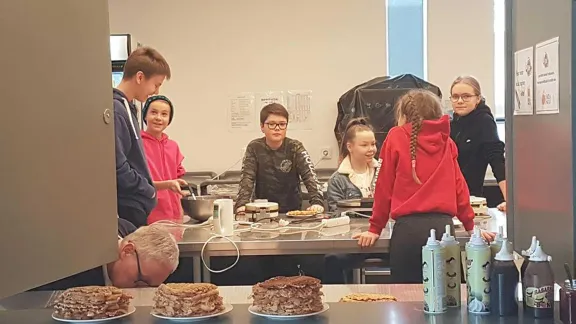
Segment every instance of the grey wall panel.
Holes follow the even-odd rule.
[[[513,142],[507,153],[513,155],[509,160],[509,186],[512,195],[513,235],[516,249],[520,250],[529,246],[531,235],[537,235],[546,251],[553,256],[553,268],[558,280],[563,278],[562,263],[574,261],[574,215],[573,198],[574,190],[573,169],[572,102],[571,98],[572,84],[572,1],[568,0],[545,1],[537,0],[518,0],[512,2],[512,29],[512,51],[525,48],[554,37],[559,37],[559,52],[560,114],[550,115],[512,116],[512,101],[508,100],[508,109],[507,126],[512,135],[507,143]],[[506,92],[509,99],[513,94],[513,87]]]
[[[505,137],[510,140],[506,140],[506,166],[507,188],[507,236],[510,241],[515,242],[514,229],[514,198],[515,194],[514,189],[514,153],[513,155],[514,143],[513,137],[514,131],[513,115],[514,105],[514,98],[511,91],[506,91],[505,102],[505,116],[507,116],[505,124]],[[514,39],[515,35],[514,24],[514,1],[505,0],[505,55],[505,60],[506,77],[505,81],[506,89],[514,89],[514,76],[515,72],[514,63],[514,54],[515,48]],[[516,251],[522,248],[515,244]]]
[[[116,196],[113,125],[102,122],[104,109],[112,109],[111,89],[108,9],[106,0],[79,1],[75,0],[2,0],[0,4],[0,72],[0,91],[2,119],[0,119],[0,254],[0,298],[106,263],[114,259],[117,253]]]

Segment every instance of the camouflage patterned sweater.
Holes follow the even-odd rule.
[[[310,196],[310,204],[324,205],[322,195],[314,166],[308,153],[301,142],[290,138],[285,138],[284,143],[276,151],[267,146],[264,138],[258,138],[248,144],[242,167],[242,174],[235,209],[243,206],[254,199],[267,199],[272,202],[277,202],[281,213],[301,209],[300,184],[301,178],[304,183]]]

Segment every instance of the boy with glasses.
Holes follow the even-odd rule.
[[[262,108],[260,115],[261,130],[265,136],[254,140],[248,144],[243,162],[241,179],[235,208],[237,212],[243,212],[245,204],[254,199],[266,199],[271,202],[279,203],[279,212],[284,213],[294,210],[301,210],[301,196],[300,181],[303,181],[310,196],[310,209],[319,212],[324,211],[322,194],[311,158],[301,142],[287,137],[286,133],[289,117],[287,110],[281,104],[273,103]]]

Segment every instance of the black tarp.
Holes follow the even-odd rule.
[[[406,74],[395,77],[384,76],[373,79],[357,86],[348,91],[340,97],[337,105],[338,109],[338,114],[334,131],[339,147],[347,124],[351,119],[358,117],[364,117],[368,119],[374,129],[379,150],[388,132],[395,124],[395,119],[394,106],[398,98],[411,89],[421,88],[426,89],[436,94],[441,98],[442,96],[440,89],[436,86],[410,74]]]

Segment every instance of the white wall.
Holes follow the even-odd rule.
[[[168,59],[173,71],[173,78],[163,86],[162,92],[175,102],[175,120],[166,132],[178,141],[185,156],[185,165],[188,170],[204,170],[223,171],[241,159],[241,150],[252,139],[261,135],[258,131],[243,133],[230,133],[227,128],[227,111],[230,96],[242,92],[258,92],[272,90],[313,90],[312,104],[314,125],[313,131],[289,131],[289,136],[302,140],[315,161],[319,159],[321,147],[331,147],[334,158],[338,154],[333,132],[336,115],[336,103],[340,95],[355,85],[374,77],[386,75],[386,27],[385,0],[338,1],[322,0],[307,1],[303,0],[282,1],[251,0],[235,1],[216,0],[210,1],[188,0],[109,0],[111,33],[130,33],[136,41],[155,47]],[[494,0],[427,0],[427,64],[428,80],[441,88],[447,100],[451,83],[457,75],[470,74],[478,77],[488,103],[494,110]],[[319,167],[335,167],[337,158],[320,162]],[[239,162],[231,169],[240,169]]]
[[[428,49],[428,80],[440,87],[444,95],[444,99],[448,99],[450,86],[454,79],[460,75],[474,75],[481,84],[483,94],[486,98],[488,104],[494,111],[494,4],[493,0],[428,0],[428,10],[427,23],[428,37],[427,41]]]
[[[314,125],[313,131],[289,131],[288,136],[301,139],[315,160],[320,158],[320,147],[331,146],[335,158],[337,149],[333,132],[336,116],[336,102],[341,95],[352,87],[374,77],[386,75],[385,0],[307,0],[276,1],[264,0],[227,1],[223,0],[202,1],[190,0],[109,0],[111,33],[131,33],[137,41],[158,49],[171,64],[173,79],[165,83],[161,91],[175,103],[175,118],[167,133],[178,142],[185,157],[185,167],[190,171],[204,170],[223,171],[241,159],[241,150],[251,139],[261,136],[260,132],[242,133],[228,133],[226,119],[230,96],[240,92],[252,92],[272,90],[313,90],[312,104]],[[335,167],[337,158],[322,162],[318,167]],[[240,169],[239,162],[233,169]]]

